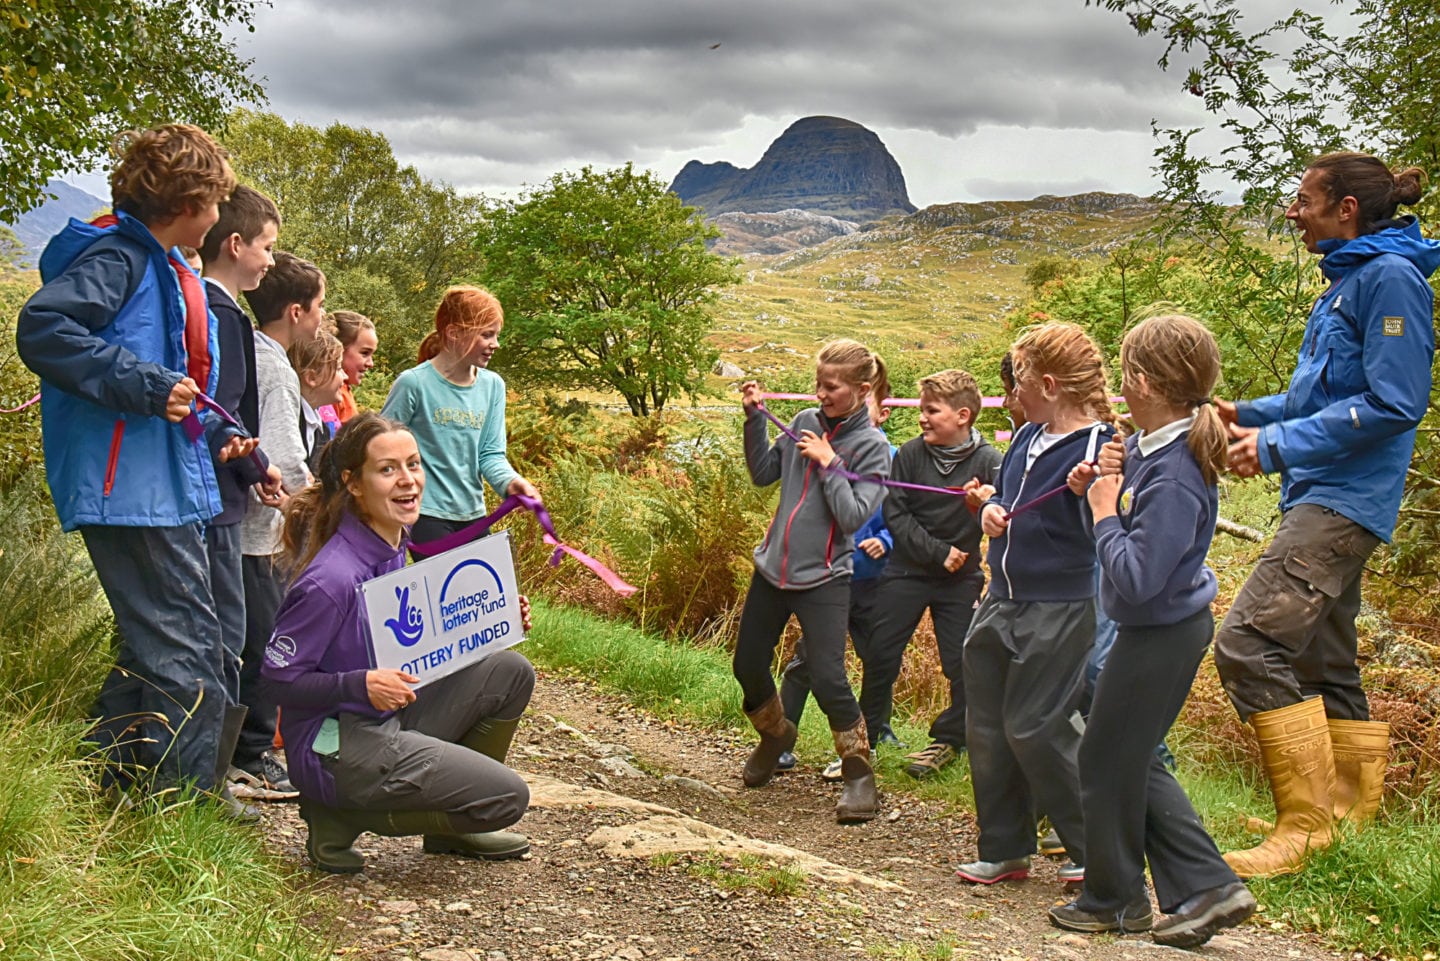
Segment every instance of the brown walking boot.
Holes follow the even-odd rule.
[[[757,788],[767,784],[775,772],[780,756],[794,748],[798,733],[795,724],[787,720],[780,697],[776,694],[753,711],[745,712],[760,736],[760,741],[752,751],[744,766],[743,781],[746,787]]]
[[[1323,700],[1317,697],[1283,708],[1256,713],[1250,718],[1259,742],[1262,764],[1269,780],[1277,812],[1274,830],[1262,843],[1253,848],[1225,854],[1224,859],[1240,878],[1265,878],[1299,872],[1309,852],[1326,848],[1332,841],[1333,797],[1336,775]]]
[[[879,798],[872,765],[865,721],[862,716],[851,728],[832,732],[837,752],[840,757],[843,780],[842,794],[837,805],[837,822],[841,824],[857,824],[873,820],[879,813]]]

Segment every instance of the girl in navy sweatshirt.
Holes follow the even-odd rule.
[[[1048,815],[1073,862],[1060,868],[1060,879],[1071,882],[1083,879],[1084,849],[1077,760],[1082,723],[1078,712],[1084,685],[1084,668],[1094,640],[1095,549],[1089,513],[1083,499],[1064,489],[1074,463],[1093,460],[1113,432],[1103,357],[1094,341],[1077,325],[1053,323],[1031,330],[1012,347],[1017,395],[1030,422],[1017,431],[1002,462],[994,495],[981,511],[981,527],[988,536],[991,583],[964,643],[963,670],[967,706],[966,733],[979,828],[978,860],[960,866],[956,874],[969,882],[986,884],[1027,877],[1036,842],[1036,808]]]
[[[797,726],[786,717],[771,671],[774,650],[791,615],[797,617],[804,635],[812,692],[829,720],[845,784],[836,811],[840,824],[867,822],[878,814],[878,800],[865,721],[849,683],[844,661],[852,569],[853,534],[873,515],[885,496],[883,485],[848,479],[841,470],[864,476],[888,477],[891,457],[887,439],[871,425],[866,398],[886,370],[879,356],[854,340],[827,342],[817,356],[816,393],[821,406],[799,412],[786,433],[770,444],[758,382],[744,384],[745,456],[753,482],[763,487],[781,481],[779,505],[765,538],[754,552],[755,570],[741,616],[732,669],[743,690],[743,708],[762,738],[745,764],[743,778],[746,787],[761,787],[772,778],[781,755],[794,747]]]
[[[1216,594],[1216,575],[1204,564],[1217,518],[1217,474],[1226,464],[1227,434],[1209,397],[1221,369],[1217,344],[1203,324],[1181,315],[1148,318],[1128,333],[1122,345],[1123,390],[1139,433],[1126,442],[1112,441],[1102,452],[1099,471],[1083,462],[1071,474],[1072,489],[1088,491],[1102,575],[1101,602],[1120,629],[1099,680],[1079,754],[1085,832],[1086,872],[1081,897],[1049,912],[1055,926],[1086,932],[1147,930],[1153,925],[1144,876],[1147,857],[1163,919],[1153,924],[1154,940],[1164,945],[1189,948],[1205,943],[1217,930],[1239,924],[1255,911],[1255,900],[1221,856],[1174,777],[1154,752],[1183,706],[1215,626],[1209,607]]]

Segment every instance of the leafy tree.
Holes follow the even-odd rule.
[[[261,101],[262,89],[247,75],[252,62],[240,58],[222,29],[228,26],[250,27],[256,0],[16,0],[0,8],[0,222],[10,222],[42,200],[45,185],[57,174],[86,169],[105,156],[114,136],[123,129],[181,120],[218,130],[233,103]]]
[[[526,385],[618,391],[637,417],[661,410],[677,391],[695,396],[719,353],[705,339],[711,328],[715,287],[739,281],[734,263],[707,251],[704,242],[719,235],[654,176],[628,165],[600,173],[587,166],[577,173],[559,173],[523,199],[493,207],[477,241],[485,262],[480,277],[505,306],[507,348],[498,355],[509,378]]]
[[[1194,130],[1156,130],[1160,195],[1169,205],[1164,237],[1187,236],[1203,244],[1209,254],[1199,263],[1222,291],[1231,290],[1231,314],[1218,334],[1288,373],[1298,339],[1320,281],[1312,257],[1292,238],[1286,256],[1255,237],[1257,227],[1278,234],[1285,202],[1308,161],[1320,153],[1345,148],[1370,151],[1395,166],[1420,165],[1435,183],[1440,172],[1440,119],[1433,92],[1440,80],[1440,7],[1431,0],[1350,0],[1343,9],[1351,16],[1347,29],[1337,29],[1313,9],[1324,6],[1315,0],[1255,32],[1245,30],[1238,0],[1086,0],[1087,4],[1124,14],[1138,35],[1158,34],[1167,44],[1158,66],[1183,69],[1182,89],[1202,99],[1230,140],[1218,152],[1206,155],[1193,148]],[[1431,409],[1419,434],[1399,534],[1390,554],[1393,569],[1403,574],[1434,577],[1440,513],[1440,410],[1432,394]],[[1242,205],[1227,207],[1212,186],[1217,176],[1231,179],[1243,189]],[[1416,210],[1424,221],[1440,213],[1440,200],[1434,190]]]
[[[324,128],[289,122],[274,114],[240,110],[231,115],[224,139],[240,179],[275,200],[284,219],[278,246],[314,261],[327,274],[327,302],[364,313],[380,327],[380,363],[393,371],[412,361],[416,344],[430,326],[434,308],[446,286],[474,274],[480,263],[472,242],[482,216],[482,201],[421,177],[412,167],[400,167],[386,138],[377,132],[336,123]]]

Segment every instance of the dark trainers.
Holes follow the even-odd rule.
[[[1042,856],[1056,857],[1066,855],[1066,849],[1059,837],[1057,831],[1052,828],[1038,843],[1038,851]]]
[[[906,756],[910,762],[904,770],[907,775],[919,779],[931,777],[958,757],[958,752],[951,745],[941,742],[936,742],[919,751]]]
[[[782,773],[792,771],[796,766],[798,762],[795,754],[789,750],[781,753],[776,763],[775,769],[776,773]]]
[[[251,800],[274,801],[292,800],[300,794],[290,781],[285,764],[276,751],[263,751],[255,770],[246,770],[232,767],[230,772],[231,790],[235,797]]]
[[[1120,912],[1111,911],[1100,913],[1083,910],[1078,907],[1078,900],[1062,906],[1052,907],[1048,913],[1052,924],[1062,929],[1086,933],[1099,933],[1110,932],[1135,933],[1151,930],[1153,922],[1153,915],[1148,898],[1127,906]]]
[[[1023,857],[995,862],[979,861],[962,864],[955,871],[955,875],[968,882],[986,885],[1008,880],[1023,880],[1029,877],[1030,857]]]
[[[1153,928],[1153,938],[1159,944],[1180,948],[1192,948],[1204,944],[1219,930],[1239,925],[1256,911],[1256,901],[1242,881],[1235,882],[1198,893],[1185,901],[1172,913],[1165,915]]]

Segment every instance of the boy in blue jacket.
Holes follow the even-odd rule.
[[[110,179],[115,213],[89,225],[73,220],[47,246],[40,263],[44,286],[27,302],[18,319],[16,341],[21,360],[42,379],[42,431],[48,483],[63,530],[80,531],[115,617],[119,640],[115,664],[93,709],[98,721],[94,734],[111,761],[107,782],[122,788],[143,776],[157,786],[187,784],[206,791],[214,786],[225,694],[222,675],[223,652],[205,541],[205,524],[221,509],[215,464],[250,454],[256,442],[191,405],[201,390],[213,391],[218,378],[215,325],[198,278],[173,247],[200,246],[236,182],[223,149],[199,127],[168,125],[134,135]],[[196,417],[204,429],[196,441],[181,422]]]

